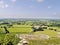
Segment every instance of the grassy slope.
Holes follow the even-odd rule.
[[[11,32],[20,33],[18,32],[23,33],[30,33],[32,31],[31,26],[27,25],[17,25],[19,26],[15,25],[11,28],[9,28],[7,29]]]
[[[6,28],[8,29],[10,33],[21,33],[26,34],[27,33],[28,34],[32,32],[32,30],[31,26],[27,25],[12,25],[14,26],[10,28]],[[46,34],[50,36],[56,36],[57,34],[58,33],[56,31],[52,31],[52,30],[45,29],[44,31],[38,31],[32,34]],[[60,29],[60,28],[54,27],[52,28],[57,28],[57,31],[59,31]],[[5,29],[0,29],[3,30]]]
[[[49,30],[47,30],[43,31],[36,32],[33,34],[45,34],[51,36],[56,36],[57,34],[57,32]]]
[[[31,26],[27,25],[14,25],[13,27],[9,28],[8,29],[11,34],[13,31],[14,35],[16,33],[21,33],[26,34],[27,33],[28,34],[32,31]],[[32,33],[35,34],[44,34],[48,35],[52,37],[52,36],[56,36],[57,34],[57,32],[52,30],[45,29],[44,31],[39,31]],[[40,45],[38,44],[43,45],[48,45],[49,41],[47,43],[46,39],[45,41],[35,40],[29,40],[30,44],[29,42],[29,45]],[[0,40],[2,36],[2,40],[3,39],[5,34],[0,34]],[[52,28],[57,28],[58,32],[60,29],[60,28],[54,27]],[[1,30],[5,30],[2,28],[2,29],[0,28]],[[53,39],[53,43],[56,43],[54,42],[55,40],[54,41]],[[18,28],[17,29],[17,27],[18,27]],[[20,28],[19,29],[19,27],[20,27]],[[50,40],[50,42],[51,42],[51,41]],[[56,41],[56,42],[57,42],[58,41]]]
[[[7,29],[11,32],[20,33],[18,32],[23,33],[28,33],[32,32],[32,30],[31,26],[27,25],[17,25],[19,26],[15,25],[13,27],[15,28],[9,28]],[[46,29],[43,31],[38,31],[32,34],[46,34],[50,36],[56,36],[57,34],[57,32],[55,31],[50,30]],[[58,27],[54,27],[52,28],[56,28]],[[17,28],[18,27],[20,28]]]

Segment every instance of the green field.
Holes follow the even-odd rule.
[[[9,32],[14,33],[27,34],[25,33],[29,34],[34,30],[30,27],[33,27],[29,25],[15,25],[11,28],[8,28]],[[58,34],[56,33],[60,31],[60,28],[58,27],[53,27],[51,28],[56,28],[57,30],[57,31],[46,29],[43,30],[45,31],[37,31],[31,34],[45,34],[51,36],[56,36]],[[49,27],[48,26],[48,28],[49,28]]]
[[[40,44],[40,45],[52,45],[53,43],[54,45],[59,45],[60,44],[59,41],[60,41],[60,38],[57,38],[58,35],[58,32],[60,32],[60,25],[59,24],[60,24],[60,21],[57,22],[56,21],[54,22],[52,20],[47,22],[46,21],[41,21],[39,22],[39,21],[35,20],[34,21],[20,21],[20,22],[18,21],[18,22],[15,22],[15,20],[14,21],[9,21],[9,23],[7,24],[3,21],[4,23],[0,23],[0,43],[4,45],[4,42],[5,44],[8,44],[9,42],[12,42],[14,45],[16,45],[20,40],[18,39],[18,37],[15,37],[17,33],[18,35],[22,35],[23,36],[22,34],[27,34],[27,35],[31,35],[32,34],[33,37],[34,35],[38,35],[37,37],[39,36],[39,34],[42,34],[44,36],[45,35],[45,36],[48,35],[50,38],[48,40],[42,39],[42,40],[40,40],[40,37],[35,39],[35,40],[29,40],[27,39],[29,41],[29,44],[28,45],[39,45]],[[38,25],[38,26],[44,26],[47,27],[46,29],[43,28],[44,31],[42,31],[39,29],[39,31],[33,32],[33,29],[32,28],[34,26]],[[9,33],[6,33],[6,29],[4,29],[4,26],[7,28],[7,30],[9,31]],[[7,21],[8,22],[8,21]],[[58,23],[59,22],[59,23]],[[56,29],[56,30],[55,30]],[[17,39],[17,40],[16,39]]]
[[[60,38],[58,38],[54,37],[56,38],[51,38],[48,40],[41,40],[43,39],[39,40],[29,40],[30,44],[29,42],[29,45],[60,45]]]
[[[30,34],[33,30],[31,27],[33,26],[27,25],[14,25],[13,27],[9,28],[7,28],[10,33],[15,33],[26,34]],[[58,27],[53,27],[51,28],[56,28],[57,30],[57,31],[46,29],[43,30],[45,31],[37,31],[31,34],[45,34],[51,36],[56,36],[58,34],[56,33],[60,31],[60,28]],[[5,29],[1,28],[0,29],[4,32],[4,30]]]

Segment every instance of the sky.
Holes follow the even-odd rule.
[[[0,0],[0,18],[60,18],[60,0]]]

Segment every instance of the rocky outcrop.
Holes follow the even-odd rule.
[[[36,38],[41,39],[49,39],[49,36],[48,35],[40,34],[36,35],[38,34],[29,34],[31,35],[26,34],[22,34],[18,37],[21,37],[27,39],[38,39]]]

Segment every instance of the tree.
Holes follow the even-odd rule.
[[[0,45],[3,43],[3,40],[1,36],[0,39]]]
[[[10,33],[9,32],[5,26],[4,27],[4,28],[6,32],[6,33]]]
[[[19,41],[20,39],[15,36],[15,34],[6,34],[6,36],[5,36],[3,45],[11,45],[9,44],[13,45],[16,45]]]

